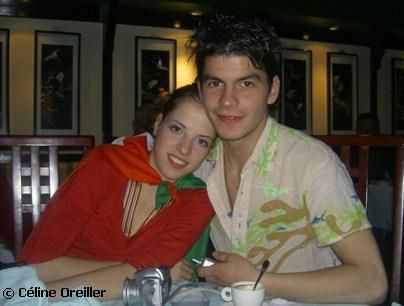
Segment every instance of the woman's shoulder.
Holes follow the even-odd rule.
[[[71,173],[71,178],[78,180],[84,180],[90,182],[99,182],[104,180],[110,182],[115,181],[126,180],[122,174],[112,165],[108,162],[104,160],[94,160],[79,164],[74,170],[72,174]]]

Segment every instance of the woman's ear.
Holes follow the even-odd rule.
[[[162,114],[160,114],[162,113],[158,114],[153,125],[153,135],[155,138],[157,133],[163,118]]]

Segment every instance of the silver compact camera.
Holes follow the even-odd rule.
[[[194,258],[193,257],[192,262],[199,266],[206,267],[208,267],[213,265],[217,262],[216,261],[210,258],[206,257],[199,260]]]
[[[125,306],[162,306],[168,299],[171,288],[171,276],[169,268],[155,267],[147,268],[139,271],[134,274],[134,279],[126,279],[123,286],[123,302]]]

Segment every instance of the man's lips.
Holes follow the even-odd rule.
[[[242,119],[242,117],[240,116],[222,115],[217,115],[218,119],[222,122],[228,124],[234,124],[239,123]]]

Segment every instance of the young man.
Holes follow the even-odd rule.
[[[269,258],[271,265],[262,279],[268,296],[304,302],[321,303],[355,303],[378,304],[385,298],[387,283],[382,261],[363,207],[355,192],[350,177],[336,155],[324,144],[304,134],[280,124],[268,116],[267,106],[276,102],[280,88],[280,80],[277,74],[276,54],[280,46],[279,39],[268,24],[262,19],[218,15],[201,20],[189,42],[196,60],[200,94],[209,118],[221,139],[210,155],[214,168],[207,180],[208,193],[217,214],[211,224],[211,235],[216,251],[214,255],[217,265],[199,269],[199,275],[210,281],[225,285],[242,280],[255,280],[263,261]]]

